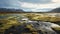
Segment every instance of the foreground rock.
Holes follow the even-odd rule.
[[[50,23],[50,22],[41,22],[40,20],[38,23],[37,21],[30,21],[30,22],[29,21],[26,23],[23,24],[23,25],[20,25],[16,27],[15,26],[12,26],[11,28],[8,29],[8,30],[6,30],[4,34],[10,34],[10,33],[13,33],[13,34],[22,34],[23,33],[23,34],[59,34],[55,30],[56,27],[60,28],[60,26],[56,24],[53,23]],[[52,29],[52,28],[54,28]],[[54,29],[54,30],[53,30]]]

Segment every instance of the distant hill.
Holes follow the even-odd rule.
[[[52,11],[49,11],[55,13],[60,13],[60,8],[55,8],[57,9],[53,9]]]
[[[26,12],[21,9],[10,9],[4,8],[0,8],[0,12]]]

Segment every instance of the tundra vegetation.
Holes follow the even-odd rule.
[[[26,24],[30,20],[30,21],[37,21],[39,23],[39,21],[47,22],[48,23],[48,22],[55,23],[60,25],[59,22],[60,22],[60,16],[58,17],[58,15],[53,15],[53,16],[48,14],[41,14],[39,13],[38,15],[37,13],[26,13],[26,14],[0,14],[0,33],[4,33],[6,30],[12,27],[12,26],[17,27],[26,24],[24,27],[25,28],[29,29],[29,30],[31,33],[29,33],[30,34],[33,33],[33,34],[38,34],[37,30],[35,28],[33,28],[34,25],[33,24]],[[60,30],[60,27],[53,27],[55,30]],[[27,20],[22,20],[23,18],[29,18]],[[25,34],[22,32],[22,34]],[[44,32],[41,32],[44,33]],[[34,23],[34,22],[33,22]],[[43,30],[44,31],[44,30]],[[28,33],[27,34],[28,34]]]

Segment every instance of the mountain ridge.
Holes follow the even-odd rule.
[[[12,9],[4,8],[0,8],[0,12],[25,12],[21,9]]]
[[[60,13],[60,8],[56,8],[54,9],[48,12],[55,13]]]

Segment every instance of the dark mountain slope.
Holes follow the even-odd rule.
[[[0,8],[0,12],[25,12],[21,9],[10,9],[4,8]]]
[[[60,8],[55,8],[57,9],[53,9],[52,11],[49,11],[55,13],[60,13]]]

